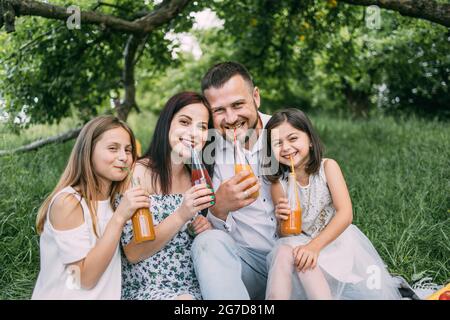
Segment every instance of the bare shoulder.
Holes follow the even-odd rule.
[[[339,165],[336,160],[329,158],[324,158],[324,167],[325,171],[329,170],[333,170],[340,169]]]
[[[139,179],[140,184],[147,192],[151,194],[155,192],[153,192],[152,181],[152,176],[153,174],[151,169],[148,165],[149,160],[148,162],[147,158],[142,160],[136,163],[133,172],[133,178],[138,179]]]
[[[83,210],[79,201],[73,194],[67,193],[62,193],[55,199],[51,207],[49,214],[49,218],[52,225],[55,229],[63,231],[73,229],[83,224],[84,223]]]
[[[333,159],[332,159],[326,158],[328,159],[324,159],[324,168],[325,174],[327,178],[335,176],[342,176],[342,172],[340,167],[338,163]]]
[[[148,162],[149,161],[144,162],[140,161],[135,164],[133,172],[133,176],[138,177],[143,177],[146,173],[151,171],[147,164]]]

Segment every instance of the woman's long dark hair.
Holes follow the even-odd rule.
[[[307,134],[312,145],[309,154],[309,160],[305,167],[306,174],[314,174],[319,171],[323,156],[324,148],[322,143],[311,122],[304,112],[294,108],[288,108],[274,113],[270,120],[267,123],[265,127],[266,131],[266,146],[269,150],[264,153],[265,156],[271,158],[266,160],[268,164],[271,161],[276,161],[271,148],[271,131],[285,122],[289,123],[294,128]],[[290,170],[289,166],[284,165],[280,163],[276,173],[265,175],[265,178],[272,182],[277,181],[280,177],[285,178],[286,174]]]
[[[152,172],[152,186],[155,191],[160,190],[164,195],[170,192],[172,185],[171,175],[172,171],[171,160],[171,153],[172,149],[169,142],[169,136],[170,126],[175,114],[188,105],[198,103],[202,104],[207,108],[209,116],[208,125],[208,129],[213,129],[212,116],[209,105],[204,96],[195,92],[181,92],[170,98],[161,112],[155,128],[153,136],[149,147],[143,156],[139,159],[139,163],[147,166]],[[214,163],[211,163],[203,161],[209,174],[212,178]],[[212,142],[209,136],[203,150]],[[190,172],[190,167],[186,165],[187,168]],[[202,151],[203,159],[204,156]]]

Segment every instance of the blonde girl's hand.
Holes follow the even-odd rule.
[[[205,231],[209,229],[212,229],[212,225],[211,224],[207,218],[200,214],[194,219],[194,220],[191,225],[191,228],[195,234],[196,235],[200,234],[200,233]]]
[[[195,216],[196,213],[202,210],[210,207],[215,204],[215,199],[213,193],[211,189],[207,187],[207,184],[199,184],[192,187],[185,192],[181,206],[177,209],[184,222],[186,222]]]
[[[148,208],[150,205],[150,201],[148,193],[142,188],[139,186],[127,190],[123,195],[115,213],[121,218],[123,223],[124,223],[130,219],[138,209],[143,208]]]
[[[298,272],[305,272],[308,270],[312,270],[316,267],[318,258],[320,251],[312,242],[308,244],[303,246],[298,246],[294,248],[293,252],[294,260],[294,264]]]
[[[288,202],[288,199],[284,198],[280,198],[279,201],[275,207],[275,215],[277,219],[279,222],[288,219],[291,212]]]

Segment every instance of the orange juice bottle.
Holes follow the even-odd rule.
[[[134,236],[134,242],[139,243],[146,241],[150,241],[155,239],[155,234],[152,216],[148,207],[138,209],[132,217],[132,221]],[[139,179],[137,179],[137,184],[133,178],[132,181],[132,187],[139,185]]]
[[[301,233],[302,215],[302,211],[297,187],[296,178],[295,174],[290,173],[288,183],[288,200],[291,212],[288,219],[281,221],[280,232],[282,236],[298,235]]]
[[[239,174],[238,173],[245,170],[250,172],[250,174],[241,181],[251,178],[255,176],[251,167],[247,162],[240,141],[235,138],[234,153],[235,165],[234,163],[235,174]],[[250,197],[256,199],[259,195],[259,191],[256,191],[250,195]],[[256,183],[248,187],[250,188],[257,184]]]

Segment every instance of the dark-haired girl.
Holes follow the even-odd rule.
[[[341,169],[335,160],[322,158],[323,151],[320,140],[307,116],[297,109],[287,109],[274,114],[267,124],[267,144],[279,166],[278,172],[267,177],[272,183],[272,196],[278,221],[287,219],[290,211],[286,194],[288,177],[292,157],[302,210],[302,231],[300,235],[281,238],[267,258],[269,273],[266,294],[266,299],[399,299],[400,295],[384,265],[382,260],[368,238],[352,223],[352,202]]]
[[[151,300],[168,299],[201,299],[200,289],[191,260],[191,246],[193,239],[186,231],[186,226],[190,223],[196,235],[212,227],[207,219],[197,213],[213,205],[215,200],[209,185],[201,184],[192,187],[190,169],[188,165],[191,155],[191,147],[200,151],[207,145],[208,129],[212,127],[210,112],[205,99],[199,94],[191,92],[182,92],[169,99],[161,113],[156,125],[151,143],[147,152],[137,163],[133,173],[134,179],[138,178],[142,186],[150,195],[150,210],[154,219],[156,240],[139,243],[134,242],[131,220],[126,223],[122,237],[122,245],[128,261],[124,261],[122,273],[122,298]]]

